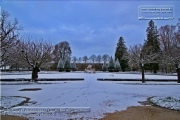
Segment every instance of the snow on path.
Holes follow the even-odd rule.
[[[66,78],[73,77],[84,78],[84,81],[75,81],[59,82],[60,84],[41,84],[19,85],[2,85],[2,96],[22,96],[31,98],[30,101],[35,101],[38,103],[30,105],[33,107],[91,107],[91,113],[80,113],[71,115],[67,114],[64,114],[60,116],[50,116],[46,117],[40,116],[35,118],[48,119],[53,118],[57,118],[61,117],[65,119],[70,118],[81,118],[83,115],[85,119],[91,119],[103,117],[104,113],[117,111],[123,110],[130,106],[134,106],[139,105],[138,101],[145,101],[148,97],[157,96],[161,97],[172,96],[176,96],[180,97],[180,86],[178,85],[133,85],[117,84],[122,82],[104,81],[97,81],[97,78],[103,78],[112,77],[110,73],[95,73],[97,74],[79,73],[74,74],[72,73],[61,73],[58,77],[68,77]],[[35,91],[18,91],[25,88],[40,88],[43,90]],[[47,74],[42,75],[38,75],[42,78],[47,77],[52,77],[52,76],[56,77],[59,75]],[[132,78],[136,77],[136,75],[128,75]],[[119,75],[114,74],[114,78]],[[13,76],[17,78],[17,75]],[[175,77],[173,76],[167,76],[170,77]],[[163,76],[159,76],[162,78]]]

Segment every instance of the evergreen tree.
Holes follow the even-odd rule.
[[[109,72],[113,72],[114,70],[114,62],[112,56],[111,56],[108,66],[108,68]]]
[[[158,55],[161,52],[160,45],[158,38],[158,35],[157,26],[155,26],[153,21],[151,20],[149,23],[149,25],[146,31],[147,33],[147,39],[144,44],[143,47],[142,51],[146,53],[148,55],[152,55],[157,53]],[[155,58],[153,58],[155,59],[151,61],[153,62],[144,65],[145,69],[151,70],[155,70],[154,71],[155,74],[159,68],[158,60],[159,58],[157,57]]]
[[[65,61],[64,68],[66,71],[66,72],[70,72],[71,67],[70,62],[70,58],[67,57]]]
[[[124,41],[123,37],[120,37],[118,42],[117,45],[115,53],[115,59],[118,59],[119,60],[122,71],[124,72],[127,67],[128,69],[128,60],[123,58],[124,54],[128,53],[127,52],[127,48]]]
[[[57,69],[59,69],[59,71],[63,71],[64,67],[64,65],[62,59],[60,59],[57,66]]]
[[[116,59],[115,64],[115,71],[119,72],[121,68],[120,64],[118,59]]]

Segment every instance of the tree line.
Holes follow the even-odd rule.
[[[150,20],[146,31],[146,35],[147,37],[143,44],[138,44],[130,46],[128,50],[126,46],[123,37],[120,37],[116,48],[115,58],[118,58],[121,64],[122,69],[124,72],[128,67],[131,71],[140,69],[142,72],[142,82],[145,82],[144,71],[145,70],[149,70],[154,72],[155,73],[161,68],[163,72],[171,72],[173,69],[176,70],[178,77],[178,82],[180,82],[180,17],[177,25],[168,25],[162,26],[158,29],[153,20]]]
[[[29,67],[33,70],[35,68],[46,67],[47,69],[51,67],[60,69],[64,69],[69,72],[71,69],[75,69],[77,63],[86,63],[90,62],[94,64],[98,63],[102,65],[102,70],[105,71],[107,70],[111,72],[114,71],[125,71],[142,70],[142,78],[144,78],[144,70],[149,70],[155,73],[160,69],[166,73],[171,72],[174,68],[178,71],[180,67],[180,18],[177,25],[168,25],[162,26],[158,29],[154,22],[155,21],[150,20],[146,31],[146,35],[147,37],[143,44],[139,44],[133,45],[128,48],[126,47],[124,39],[122,36],[118,40],[114,56],[110,56],[106,54],[102,55],[96,55],[94,54],[88,57],[87,55],[79,58],[75,56],[71,57],[72,51],[70,45],[67,41],[63,41],[53,46],[52,43],[42,39],[36,39],[30,36],[24,37],[20,36],[20,31],[24,29],[18,24],[18,21],[16,19],[12,21],[9,19],[9,15],[7,11],[2,11],[0,21],[0,41],[0,67],[8,65],[15,65],[16,69],[18,66],[25,67]]]

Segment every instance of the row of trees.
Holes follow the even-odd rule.
[[[118,59],[114,60],[111,56],[108,64],[105,62],[104,62],[102,67],[103,71],[107,71],[108,70],[110,72],[119,72],[121,70],[121,66]]]
[[[34,80],[37,78],[37,75],[36,69],[33,68],[35,68],[39,69],[40,66],[46,63],[51,61],[53,49],[53,45],[49,42],[42,40],[34,39],[31,37],[22,37],[20,36],[20,32],[22,29],[22,27],[20,27],[17,20],[12,21],[9,19],[9,15],[6,11],[2,11],[1,13],[0,22],[0,46],[0,66],[1,68],[6,65],[13,65],[14,63],[19,64],[22,66],[31,67],[33,71],[32,71],[32,79]],[[34,76],[36,76],[36,77],[33,77]]]
[[[121,64],[121,67],[123,71],[127,68],[129,67],[131,70],[136,69],[141,69],[142,73],[142,80],[144,83],[144,70],[150,70],[156,73],[160,66],[167,74],[167,69],[170,68],[174,68],[177,70],[178,76],[178,82],[180,82],[180,18],[179,21],[177,25],[169,25],[161,26],[158,30],[157,27],[152,20],[149,23],[146,31],[147,33],[147,40],[145,40],[143,46],[142,44],[132,45],[128,50],[127,48],[124,41],[123,37],[120,37],[119,41],[118,41],[116,49],[115,58],[118,58]]]
[[[103,63],[104,64],[97,63],[95,64],[91,62],[91,63],[77,63],[74,61],[70,62],[70,58],[65,59],[65,60],[64,62],[61,58],[58,63],[57,68],[59,71],[65,71],[69,72],[71,70],[75,71],[76,70],[77,70],[76,64],[78,64],[79,67],[84,66],[84,64],[86,65],[86,68],[88,64],[92,64],[95,69],[97,69],[95,68],[102,64],[102,67],[101,66],[101,70],[106,71],[115,72],[119,72],[121,69],[121,67],[118,59],[114,60],[111,56],[108,62],[107,61]],[[85,67],[83,68],[84,69]]]
[[[10,21],[8,12],[4,11],[1,12],[0,23],[1,23],[0,30],[0,47],[0,56],[0,67],[2,67],[6,65],[12,65],[15,63],[20,65],[21,66],[31,66],[29,67],[35,66],[35,64],[39,67],[44,64],[51,62],[54,63],[58,63],[59,59],[62,59],[63,61],[68,57],[70,57],[72,52],[69,44],[67,41],[63,41],[59,43],[54,46],[49,42],[46,41],[42,39],[35,39],[31,36],[23,37],[20,35],[20,31],[24,29],[23,28],[19,26],[18,21],[15,19],[14,21]]]
[[[7,12],[3,11],[2,10],[0,20],[0,51],[0,68],[8,64],[10,65],[15,63],[24,66],[28,66],[32,68],[38,68],[43,65],[46,66],[52,63],[59,67],[61,63],[63,67],[66,71],[70,71],[69,70],[70,63],[77,63],[82,61],[86,64],[89,59],[93,63],[101,63],[103,60],[103,67],[102,65],[103,70],[116,71],[120,70],[124,71],[128,69],[141,69],[142,73],[142,78],[144,81],[144,69],[153,70],[155,74],[160,66],[164,71],[168,72],[168,69],[175,67],[177,71],[180,69],[180,19],[177,25],[169,25],[161,26],[158,30],[157,27],[152,20],[149,22],[147,30],[146,29],[147,35],[147,40],[145,40],[143,45],[141,44],[130,46],[129,50],[125,44],[123,37],[120,38],[117,44],[115,55],[114,59],[106,54],[102,56],[100,55],[96,56],[94,54],[88,58],[87,56],[81,57],[78,58],[74,56],[71,58],[72,51],[69,42],[65,41],[59,43],[54,46],[49,42],[42,40],[35,39],[31,37],[21,37],[20,34],[22,27],[18,25],[18,21],[16,19],[12,21],[8,19],[9,15]],[[180,77],[178,79],[180,82]],[[180,73],[177,74],[180,76]]]
[[[71,70],[75,71],[76,69],[76,63],[75,62],[71,63],[70,62],[70,58],[69,57],[65,59],[65,60],[64,62],[61,58],[58,63],[57,68],[60,72],[63,71],[70,72],[70,70]]]
[[[73,61],[71,62],[79,63],[83,63],[81,62],[86,63],[97,63],[108,62],[110,60],[110,56],[106,54],[102,55],[95,56],[97,55],[94,54],[89,57],[85,55],[85,56],[77,58],[76,56],[73,56],[71,60]]]
[[[16,65],[16,68],[20,66],[21,68],[23,67],[27,68],[27,67],[32,69],[36,67],[39,68],[42,66],[51,67],[51,65],[55,65],[58,69],[62,68],[59,66],[62,66],[64,70],[69,71],[69,67],[75,69],[76,65],[70,63],[72,62],[74,63],[83,61],[85,64],[89,59],[92,63],[97,62],[99,63],[103,61],[106,62],[108,61],[110,57],[106,54],[102,56],[101,55],[95,56],[97,55],[93,55],[88,58],[87,56],[76,58],[75,56],[71,58],[72,51],[70,45],[67,41],[63,41],[59,43],[54,46],[49,42],[46,41],[42,39],[35,39],[29,36],[25,37],[20,36],[20,31],[24,29],[19,25],[17,20],[12,21],[9,19],[9,15],[7,11],[2,11],[1,14],[1,20],[0,18],[1,27],[0,31],[1,37],[0,45],[1,43],[1,49],[0,56],[1,54],[0,61],[0,65],[1,69],[4,66],[9,65],[11,66]]]

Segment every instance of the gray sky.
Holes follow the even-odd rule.
[[[8,0],[0,1],[1,9],[8,11],[12,18],[17,18],[20,25],[24,28],[21,34],[24,35],[30,35],[36,38],[42,38],[46,40],[49,40],[56,44],[62,41],[68,41],[72,49],[72,56],[81,57],[85,55],[89,56],[93,54],[97,55],[100,54],[107,54],[114,57],[115,48],[117,43],[120,36],[124,36],[123,37],[128,48],[131,45],[139,43],[143,43],[146,38],[146,29],[148,25],[149,20],[138,20],[138,6],[143,5],[174,5],[174,20],[154,20],[155,24],[158,28],[163,25],[169,24],[170,25],[176,25],[180,16],[179,12],[180,10],[180,1],[170,1],[155,0],[144,2],[136,0],[132,1],[128,0],[129,1],[118,0],[120,1],[105,1],[101,0],[93,1],[60,1],[62,0],[50,1],[40,0],[36,1]]]

